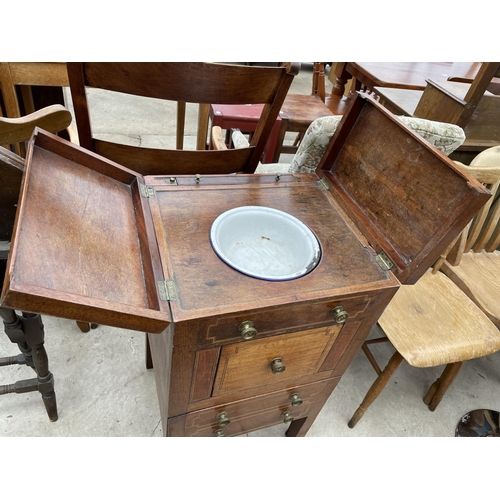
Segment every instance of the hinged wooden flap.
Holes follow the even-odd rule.
[[[343,118],[317,170],[318,176],[328,179],[333,194],[377,252],[384,251],[393,266],[391,270],[402,283],[414,283],[432,264],[446,247],[460,232],[490,196],[489,192],[479,183],[464,173],[449,159],[428,142],[404,125],[400,120],[369,96],[358,94]]]
[[[169,303],[158,298],[157,282],[167,279],[163,275],[147,198],[141,195],[140,186],[145,183],[140,175],[42,130],[36,129],[30,142],[5,281],[2,293],[2,305],[21,310],[154,333],[162,332],[172,320]]]

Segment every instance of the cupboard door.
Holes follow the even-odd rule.
[[[213,396],[264,386],[268,389],[272,388],[273,384],[281,384],[285,381],[290,380],[296,385],[302,378],[317,373],[335,341],[341,329],[341,325],[325,327],[251,341],[247,343],[240,343],[222,347],[221,356],[214,386]]]

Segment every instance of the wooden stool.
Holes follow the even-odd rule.
[[[226,143],[229,144],[230,138],[230,129],[238,129],[243,133],[250,133],[254,132],[261,116],[263,108],[263,104],[233,105],[227,105],[211,104],[209,116],[211,121],[211,126],[219,126],[226,131]],[[281,130],[284,125],[282,118],[278,116],[267,143],[265,147],[262,161],[262,163],[273,163],[279,143],[279,139],[281,135]]]
[[[48,415],[51,421],[56,421],[58,417],[53,375],[49,370],[48,359],[44,344],[44,327],[40,315],[36,314],[23,313],[19,317],[14,310],[0,307],[0,316],[4,322],[5,331],[11,342],[16,343],[21,351],[20,355],[12,357],[0,358],[0,367],[15,364],[22,364],[32,367],[36,374],[36,378],[18,381],[13,384],[0,386],[0,395],[12,393],[23,393],[35,391],[39,391],[41,395]]]

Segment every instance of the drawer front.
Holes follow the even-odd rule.
[[[232,342],[245,340],[245,326],[251,322],[251,327],[256,331],[251,333],[257,338],[310,328],[325,326],[336,322],[334,309],[341,306],[349,316],[349,320],[354,320],[362,317],[375,298],[370,294],[362,294],[353,297],[334,299],[275,307],[265,310],[254,311],[216,318],[204,326],[198,337],[197,348],[204,348],[225,344]]]
[[[308,416],[313,405],[317,405],[318,401],[327,398],[340,378],[337,378],[269,394],[207,409],[190,413],[182,416],[169,419],[169,435],[175,436],[180,435],[197,437],[222,436],[230,436],[242,434],[262,428],[285,423],[285,419],[298,419]],[[327,389],[329,394],[324,394]]]
[[[266,388],[265,390],[277,390],[288,381],[294,384],[300,384],[302,378],[316,374],[330,351],[342,327],[340,324],[332,326],[319,328],[224,346],[221,350],[219,364],[215,380],[213,392],[214,397],[249,389]],[[310,382],[310,380],[305,380],[301,383]]]

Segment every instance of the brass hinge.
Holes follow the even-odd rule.
[[[330,188],[330,184],[326,178],[327,177],[322,177],[321,179],[317,181],[317,184],[320,190],[325,191],[329,190]]]
[[[394,265],[385,252],[382,251],[378,254],[377,254],[375,258],[380,267],[384,270],[390,270]]]
[[[148,186],[144,184],[140,184],[139,186],[141,195],[144,197],[149,198],[153,198],[155,195],[154,189],[152,186]]]
[[[172,280],[167,280],[165,281],[158,281],[158,288],[160,299],[166,301],[177,301],[177,292],[175,282]]]

